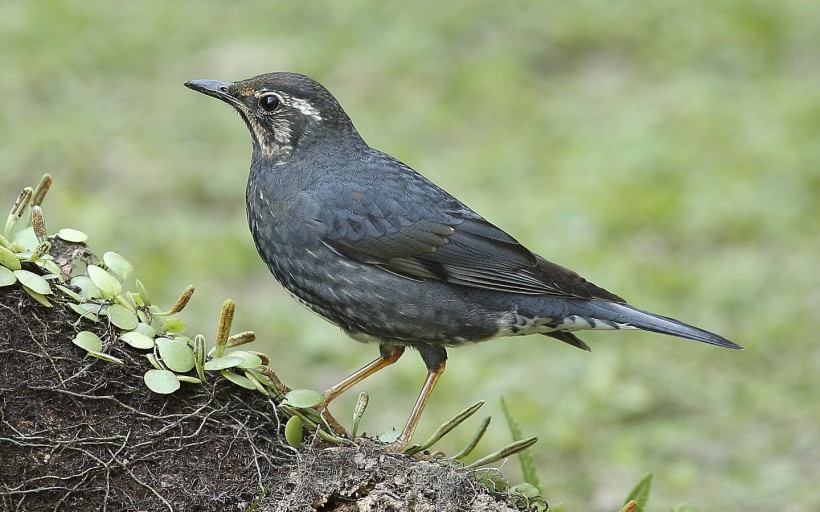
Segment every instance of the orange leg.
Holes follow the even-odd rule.
[[[324,408],[331,401],[355,385],[376,372],[396,362],[404,352],[405,347],[401,346],[380,346],[381,356],[346,378],[337,384],[324,391],[325,400],[319,405]]]
[[[411,440],[424,408],[438,380],[445,370],[445,363],[443,360],[435,369],[429,372],[415,404],[404,428],[402,432],[396,440],[392,444],[393,449],[400,452]]]

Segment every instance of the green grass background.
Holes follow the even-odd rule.
[[[183,88],[185,79],[235,80],[274,70],[293,70],[314,76],[336,94],[368,142],[410,164],[538,252],[639,305],[717,331],[747,347],[743,354],[642,332],[599,332],[582,336],[594,348],[591,355],[539,336],[504,340],[450,351],[449,366],[424,416],[418,436],[424,437],[453,413],[476,400],[488,400],[482,412],[495,416],[483,453],[510,440],[497,399],[503,393],[526,433],[542,438],[533,450],[548,500],[568,502],[571,510],[615,510],[633,484],[651,470],[656,476],[649,509],[664,510],[684,500],[704,510],[820,510],[820,349],[818,343],[820,296],[820,3],[803,1],[541,2],[234,2],[6,1],[0,3],[0,198],[9,206],[19,190],[49,171],[57,182],[44,205],[49,228],[71,226],[90,233],[95,251],[116,250],[132,261],[157,302],[170,304],[185,284],[194,283],[198,290],[185,313],[191,331],[212,334],[221,300],[230,296],[238,302],[236,329],[254,329],[283,379],[292,386],[323,389],[376,355],[376,347],[356,344],[288,298],[257,257],[244,221],[244,189],[251,146],[244,126],[230,108]],[[335,404],[336,417],[347,418],[359,389],[372,393],[363,428],[371,433],[402,425],[425,374],[420,359],[413,353]],[[442,445],[452,453],[467,441],[478,418]],[[514,459],[503,468],[514,482],[519,477]]]

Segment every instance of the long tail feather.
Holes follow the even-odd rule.
[[[600,300],[591,300],[593,310],[592,317],[606,320],[648,331],[690,339],[730,349],[741,350],[744,348],[723,337],[705,330],[686,324],[675,319],[651,313],[629,305]]]

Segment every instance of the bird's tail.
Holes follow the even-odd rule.
[[[717,334],[686,324],[675,319],[648,312],[627,304],[611,302],[602,300],[591,300],[590,304],[593,310],[591,317],[617,323],[627,327],[632,327],[648,331],[690,339],[730,349],[742,350],[742,347]]]

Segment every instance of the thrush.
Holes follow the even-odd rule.
[[[323,406],[373,373],[395,362],[409,346],[418,351],[429,372],[410,416],[395,445],[401,448],[409,442],[432,390],[445,368],[448,348],[509,336],[542,334],[588,351],[589,347],[575,335],[575,331],[640,329],[733,349],[742,348],[717,334],[631,306],[622,298],[586,280],[573,271],[544,259],[402,162],[366,144],[334,96],[319,83],[301,74],[277,72],[235,82],[197,80],[186,82],[186,87],[221,100],[235,108],[249,129],[253,149],[246,195],[247,218],[256,248],[272,273],[294,298],[341,329],[355,340],[378,344],[381,356],[324,392]]]

